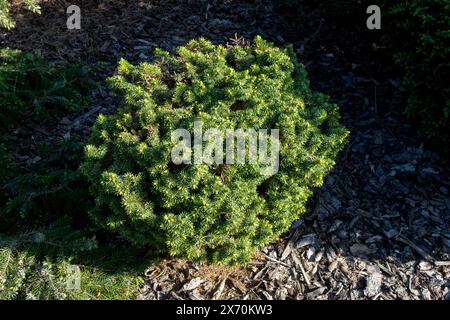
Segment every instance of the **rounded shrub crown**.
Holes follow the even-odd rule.
[[[91,191],[96,201],[91,214],[97,223],[108,229],[119,233],[136,244],[151,245],[162,251],[196,260],[200,259],[229,264],[248,262],[255,250],[280,236],[305,210],[305,204],[314,187],[321,185],[323,178],[332,167],[337,153],[344,144],[347,131],[339,122],[337,107],[329,102],[324,95],[311,92],[304,68],[297,63],[291,48],[282,50],[256,36],[253,43],[226,47],[216,46],[204,39],[194,40],[179,48],[176,57],[162,50],[156,50],[154,63],[133,65],[124,60],[120,62],[118,75],[110,79],[110,84],[116,93],[124,98],[124,104],[117,114],[112,116],[99,116],[85,151],[86,157],[81,169],[91,183]],[[225,151],[229,144],[223,146],[224,162],[195,161],[195,126],[200,123],[203,134],[212,128],[219,132],[239,129],[259,132],[279,130],[279,140],[267,139],[267,154],[274,160],[277,152],[279,164],[275,170],[264,170],[264,160],[249,161],[250,151],[245,162],[236,161],[237,152],[227,161]],[[172,138],[178,128],[192,134],[193,153],[183,152],[184,162],[173,161],[173,150],[180,143]],[[210,139],[204,135],[199,150],[208,155]],[[249,139],[244,141],[244,146],[251,146]],[[278,145],[279,149],[271,149],[271,144]],[[211,154],[220,154],[217,148]]]

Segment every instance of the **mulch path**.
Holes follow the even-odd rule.
[[[285,12],[275,10],[269,0],[239,1],[162,0],[158,1],[79,1],[82,11],[82,31],[68,31],[65,27],[65,11],[68,1],[44,1],[42,17],[19,11],[17,30],[0,33],[0,44],[40,53],[52,60],[65,59],[87,63],[103,60],[110,66],[105,75],[113,73],[117,60],[122,56],[134,62],[151,59],[153,48],[160,47],[172,51],[192,38],[202,36],[223,44],[236,33],[247,38],[259,34],[281,46],[289,42],[293,44],[310,75],[312,88],[328,94],[341,108],[342,120],[351,132],[349,143],[322,187],[317,189],[309,204],[309,209],[283,238],[260,251],[252,263],[245,267],[227,268],[168,258],[151,267],[145,274],[145,282],[138,299],[450,299],[450,163],[423,145],[411,124],[402,116],[406,94],[399,81],[399,76],[386,57],[386,50],[379,47],[379,34],[350,25],[323,15],[317,9],[305,6]],[[34,151],[30,141],[58,139],[74,132],[87,136],[98,113],[112,113],[118,103],[105,85],[93,93],[92,106],[84,112],[21,134],[25,154]]]

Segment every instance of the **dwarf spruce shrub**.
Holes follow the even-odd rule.
[[[93,219],[104,228],[119,233],[138,245],[150,245],[161,251],[195,260],[201,259],[228,264],[244,263],[250,260],[256,249],[278,238],[305,210],[305,204],[313,188],[321,185],[324,177],[333,166],[337,152],[342,148],[348,131],[340,124],[337,106],[330,103],[325,95],[310,91],[305,68],[298,63],[291,48],[282,50],[256,36],[254,42],[225,47],[202,39],[191,41],[173,56],[163,50],[156,50],[154,62],[133,65],[124,60],[120,61],[118,75],[110,79],[110,84],[117,94],[123,97],[124,104],[116,115],[98,117],[89,142],[85,149],[85,161],[80,168],[91,184],[91,191],[95,199],[95,207],[90,213]],[[203,122],[203,133],[209,128],[225,129],[279,129],[279,169],[269,174],[261,170],[262,162],[241,164],[193,163],[174,164],[170,155],[177,142],[171,140],[173,130],[183,128],[192,133],[196,121]],[[208,147],[207,143],[201,150],[205,153]]]

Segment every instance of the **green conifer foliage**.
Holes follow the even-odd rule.
[[[95,198],[95,207],[90,214],[98,224],[111,231],[117,232],[138,245],[151,245],[161,251],[195,260],[201,259],[226,264],[236,264],[248,262],[257,249],[278,238],[305,210],[305,204],[313,188],[321,185],[324,177],[334,165],[336,155],[343,146],[348,132],[339,122],[337,106],[330,103],[325,95],[310,91],[305,68],[298,63],[291,47],[282,50],[257,36],[252,43],[227,47],[214,45],[205,39],[194,40],[179,48],[175,57],[160,49],[155,52],[156,59],[152,64],[144,63],[133,65],[124,60],[120,62],[118,75],[110,79],[110,84],[117,94],[124,98],[124,104],[117,114],[110,116],[100,115],[94,127],[81,169],[91,184],[91,191]],[[210,128],[228,129],[247,128],[280,130],[280,163],[278,172],[271,175],[262,175],[259,164],[189,164],[175,165],[170,158],[174,144],[171,140],[171,132],[182,127],[193,133],[194,121],[203,121],[203,130]]]
[[[450,2],[446,0],[397,0],[389,2],[386,17],[388,29],[385,34],[385,40],[387,47],[391,48],[395,61],[404,71],[404,83],[409,92],[406,110],[406,114],[418,125],[420,133],[428,140],[429,144],[435,147],[446,155],[450,155],[450,57]]]
[[[13,0],[0,0],[0,27],[5,28],[9,30],[15,27],[15,23],[14,19],[10,15],[10,8],[12,4]],[[35,0],[18,0],[14,2],[17,5],[25,6],[26,9],[34,13],[40,14],[40,8],[39,1]]]

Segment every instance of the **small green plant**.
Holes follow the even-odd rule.
[[[72,221],[65,218],[43,229],[13,235],[0,233],[0,300],[7,299],[44,299],[48,300],[61,299],[80,299],[84,300],[101,299],[131,299],[135,297],[142,282],[140,275],[143,271],[143,263],[149,263],[148,259],[138,255],[136,249],[117,244],[99,244],[92,232],[92,228],[85,228],[77,230],[70,226]],[[79,287],[70,286],[74,275],[69,271],[75,267],[80,269],[78,281]],[[121,252],[120,256],[115,252]]]
[[[87,104],[86,93],[96,85],[91,76],[91,67],[82,67],[76,64],[61,63],[57,64],[51,64],[39,56],[6,48],[0,50],[0,160],[0,219],[13,216],[12,223],[15,224],[17,218],[31,218],[28,213],[32,212],[43,215],[63,209],[73,201],[68,201],[68,190],[80,180],[76,171],[80,154],[80,142],[68,141],[54,144],[46,147],[40,151],[43,160],[32,167],[20,168],[16,165],[8,149],[10,144],[9,137],[12,129],[43,124],[42,122],[80,110]],[[6,225],[4,219],[0,229]]]
[[[450,76],[450,35],[450,2],[446,0],[401,0],[388,4],[387,18],[389,30],[387,30],[385,39],[393,52],[395,61],[405,72],[404,82],[410,94],[407,103],[406,114],[419,125],[420,131],[428,140],[431,144],[448,154],[450,150]]]
[[[0,53],[0,149],[0,299],[129,299],[135,296],[142,282],[143,264],[148,263],[141,251],[101,233],[89,221],[86,212],[91,202],[86,182],[78,170],[82,156],[82,140],[74,134],[68,139],[40,144],[32,151],[42,159],[34,163],[17,165],[9,149],[12,145],[11,130],[39,124],[81,109],[85,104],[88,89],[96,85],[91,76],[97,66],[82,67],[65,63],[50,64],[40,57],[15,50],[3,49]],[[80,270],[80,290],[68,287],[70,265],[78,266]]]
[[[0,0],[0,26],[9,30],[15,27],[15,22],[11,16],[10,11],[12,0]],[[40,1],[36,0],[20,0],[22,1],[17,1],[15,2],[19,4],[25,6],[27,10],[31,11],[31,12],[40,14],[40,7],[38,3]]]
[[[74,137],[72,139],[42,146],[39,152],[43,159],[36,164],[25,169],[12,165],[7,178],[2,180],[3,197],[0,208],[0,299],[129,299],[135,297],[142,282],[141,276],[144,266],[149,260],[139,254],[139,250],[119,242],[108,236],[103,236],[101,241],[97,240],[98,228],[90,223],[86,213],[91,200],[86,191],[86,183],[77,170],[82,154],[82,143]],[[69,268],[73,265],[80,268],[80,290],[68,287],[70,277]],[[4,155],[9,159],[9,155],[6,151]]]
[[[291,47],[282,50],[256,36],[254,43],[226,47],[216,46],[204,39],[194,40],[179,48],[176,57],[157,49],[154,64],[132,65],[123,59],[120,63],[118,75],[110,79],[110,84],[117,94],[124,98],[124,105],[115,116],[99,116],[85,151],[86,157],[81,169],[92,185],[90,190],[95,198],[95,208],[89,213],[99,225],[111,231],[117,232],[138,245],[152,245],[156,250],[197,260],[204,259],[214,262],[233,264],[248,262],[257,249],[280,236],[305,210],[305,204],[314,187],[321,185],[324,177],[333,166],[337,152],[342,148],[348,131],[340,124],[336,105],[330,103],[325,95],[311,92],[304,67],[299,65]],[[262,174],[260,164],[174,164],[170,157],[175,144],[171,139],[171,133],[178,128],[192,129],[195,121],[202,121],[205,132],[209,127],[224,130],[237,128],[280,129],[279,172],[270,175]]]
[[[136,248],[130,247],[128,243],[121,243],[106,235],[97,240],[98,228],[90,223],[86,213],[91,200],[86,191],[86,183],[77,170],[82,154],[82,144],[75,137],[70,140],[42,146],[40,152],[42,160],[26,169],[11,166],[14,170],[3,183],[4,198],[0,207],[0,299],[129,299],[135,296],[142,281],[141,275],[145,264],[150,262]],[[80,268],[80,289],[74,289],[67,286],[70,278],[69,268],[72,264]]]
[[[2,108],[0,112],[0,125],[3,132],[15,126],[32,121],[42,121],[46,119],[79,110],[86,105],[86,92],[93,87],[95,83],[90,77],[90,68],[68,63],[51,64],[37,55],[7,48],[0,49],[0,101]]]
[[[47,223],[60,216],[73,214],[74,208],[81,211],[88,207],[88,195],[85,189],[85,181],[77,170],[82,154],[82,143],[74,137],[57,143],[41,145],[39,153],[43,159],[28,168],[21,168],[10,163],[8,171],[8,178],[3,181],[0,187],[4,194],[5,199],[1,201],[0,216],[1,225],[0,232],[9,229],[13,226],[17,226],[20,221],[26,221],[27,225]],[[9,156],[8,152],[4,152],[5,158]],[[6,167],[6,163],[1,166]]]

